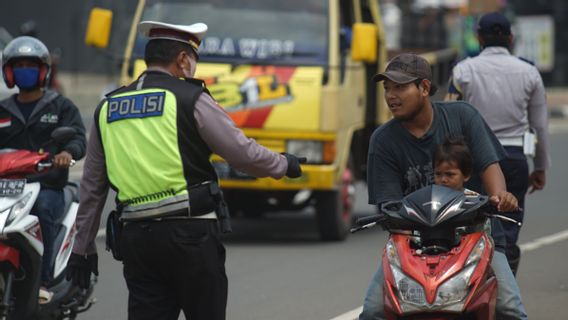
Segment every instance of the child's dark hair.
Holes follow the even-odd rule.
[[[471,176],[473,169],[473,161],[471,153],[463,137],[448,137],[438,146],[434,155],[434,166],[436,166],[442,162],[455,162],[461,171],[464,176]]]

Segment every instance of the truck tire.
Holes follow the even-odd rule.
[[[315,203],[316,219],[320,238],[325,241],[339,241],[344,240],[348,236],[351,223],[352,213],[354,201],[354,188],[351,170],[347,167],[343,173],[342,180],[339,190],[327,191],[320,191],[316,196],[316,205]]]

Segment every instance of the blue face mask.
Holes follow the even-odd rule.
[[[38,86],[39,78],[39,67],[19,67],[13,69],[15,83],[19,88],[23,90],[27,90],[35,88]]]

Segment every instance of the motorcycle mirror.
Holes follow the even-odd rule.
[[[54,142],[60,144],[65,143],[72,139],[77,133],[76,129],[72,127],[60,127],[56,129],[51,133],[51,137]]]

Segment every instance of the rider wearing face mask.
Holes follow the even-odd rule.
[[[20,92],[0,102],[0,148],[22,149],[36,151],[42,149],[51,155],[55,169],[45,175],[32,179],[41,183],[41,190],[31,213],[38,216],[42,232],[44,247],[39,298],[40,303],[48,302],[51,298],[51,293],[46,290],[51,279],[55,255],[53,251],[53,245],[58,227],[57,222],[63,213],[64,200],[63,189],[68,179],[68,169],[72,159],[79,160],[84,156],[86,147],[85,129],[78,109],[71,101],[57,92],[45,89],[50,75],[51,63],[49,51],[43,43],[35,38],[27,36],[14,38],[3,50],[2,68],[5,83],[10,88],[17,86]],[[64,145],[56,145],[49,142],[52,130],[63,126],[76,128],[77,135]]]

